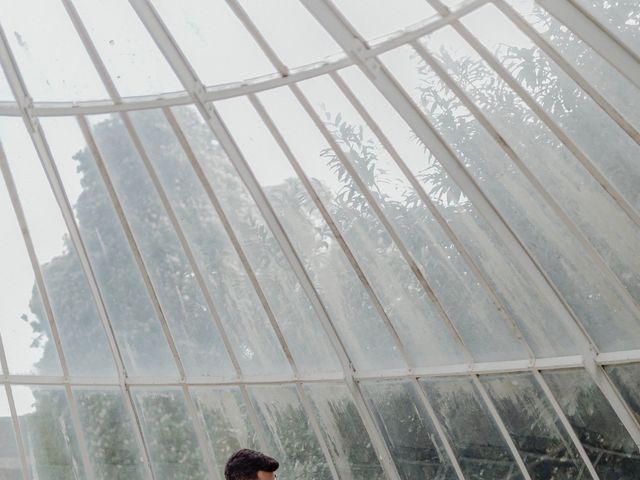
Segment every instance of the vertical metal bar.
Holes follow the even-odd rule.
[[[543,377],[538,370],[533,370],[533,375],[553,409],[575,446],[583,462],[590,474],[593,480],[599,480],[599,477],[595,469],[584,448],[571,424],[562,409]]]
[[[297,85],[293,84],[290,88],[319,131],[328,143],[343,167],[348,172],[374,212],[413,273],[416,279],[445,324],[469,363],[473,363],[473,357],[457,328],[440,302],[411,253],[407,249],[396,230],[387,218],[382,209],[360,177],[357,172],[333,137]],[[530,350],[528,355],[532,358]]]
[[[411,42],[411,46],[417,51],[420,56],[478,121],[501,149],[523,174],[530,183],[540,194],[549,206],[579,242],[592,259],[594,264],[614,287],[629,309],[635,312],[636,316],[640,317],[640,307],[616,274],[611,269],[602,256],[571,218],[560,204],[547,190],[516,152],[509,142],[498,132],[489,118],[483,114],[481,110],[419,41]]]
[[[495,290],[491,285],[486,275],[459,239],[451,227],[439,211],[418,180],[393,146],[380,127],[337,72],[332,72],[330,76],[361,116],[404,175],[422,202],[427,208],[443,231],[474,275],[499,313],[506,323],[514,322],[508,311]]]
[[[637,143],[640,143],[640,133],[624,116],[617,108],[607,101],[605,97],[579,73],[577,69],[570,64],[565,58],[512,7],[504,0],[494,0],[494,4],[528,37],[571,77],[581,89],[585,91],[610,117],[614,121]]]
[[[525,480],[531,480],[531,477],[527,470],[523,460],[514,442],[509,433],[496,408],[477,375],[472,375],[471,377],[475,386],[480,394],[487,408],[503,438],[507,444],[509,449],[517,464]]]
[[[0,337],[0,371],[6,383],[4,385],[6,395],[13,427],[20,461],[23,480],[29,480],[29,465],[27,459],[25,448],[23,442],[20,424],[17,413],[11,387],[8,381],[9,370],[3,343],[1,336]]]
[[[506,69],[484,45],[465,27],[456,19],[451,25],[477,52],[481,57],[499,76],[525,103],[544,123],[606,191],[635,224],[640,225],[640,214],[611,183],[602,172],[599,167],[595,165],[591,159],[582,149],[538,103]]]
[[[456,474],[458,480],[464,480],[464,475],[446,434],[432,406],[427,394],[426,389],[416,377],[413,380],[419,394],[419,396],[435,429],[439,439],[441,442]]]
[[[205,90],[204,86],[185,57],[155,10],[147,0],[129,0],[136,12],[191,97],[199,111],[225,150],[251,194],[299,280],[334,347],[342,364],[345,375],[345,380],[351,391],[375,449],[389,478],[393,480],[401,480],[392,460],[390,452],[385,445],[353,377],[353,367],[346,351],[307,273],[253,174],[213,106],[206,103],[203,97]]]
[[[330,229],[338,243],[375,307],[395,345],[407,365],[411,367],[413,363],[409,354],[402,342],[398,333],[387,314],[382,304],[364,273],[335,223],[313,187],[309,179],[297,160],[278,129],[260,101],[254,94],[248,94],[249,99],[252,105],[290,163]]]
[[[636,54],[590,14],[586,12],[572,0],[535,0],[557,19],[580,37],[621,73],[640,89],[640,60]]]

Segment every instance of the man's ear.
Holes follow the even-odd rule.
[[[258,480],[272,480],[276,477],[274,472],[270,472],[262,471],[261,470],[257,472],[257,476]]]

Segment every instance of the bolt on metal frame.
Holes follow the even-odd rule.
[[[386,70],[377,62],[376,54],[410,42],[429,61],[428,53],[415,40],[443,25],[452,24],[579,159],[599,182],[603,176],[580,150],[515,82],[509,82],[509,76],[460,23],[457,18],[487,3],[494,3],[528,36],[566,71],[626,133],[638,142],[638,132],[600,94],[502,0],[471,0],[452,13],[436,0],[429,3],[439,5],[442,18],[370,47],[327,0],[300,0],[344,50],[348,57],[291,75],[236,0],[225,0],[273,63],[282,77],[221,89],[206,89],[148,0],[129,1],[184,86],[187,93],[153,99],[121,99],[71,0],[61,0],[114,103],[84,102],[76,108],[70,105],[33,105],[4,35],[0,28],[0,61],[16,98],[15,105],[0,105],[0,115],[22,116],[60,208],[95,303],[112,352],[118,379],[112,383],[70,376],[41,271],[4,154],[0,151],[0,164],[23,234],[64,376],[10,375],[0,340],[0,362],[25,480],[28,476],[28,462],[10,385],[63,385],[87,478],[95,479],[71,386],[106,385],[119,387],[144,458],[144,468],[149,478],[154,478],[146,442],[131,394],[130,386],[156,385],[181,386],[210,477],[218,478],[217,470],[207,455],[206,434],[189,391],[189,385],[238,385],[264,449],[267,440],[245,387],[253,383],[293,384],[334,478],[340,478],[302,384],[330,378],[300,375],[273,312],[267,314],[294,374],[291,378],[255,379],[243,377],[236,359],[237,380],[225,381],[188,378],[131,230],[112,186],[110,196],[148,290],[180,375],[180,379],[129,378],[93,269],[45,137],[38,123],[39,115],[76,115],[90,150],[100,158],[84,114],[120,112],[124,122],[192,266],[229,355],[233,359],[233,351],[204,282],[178,220],[126,112],[141,108],[162,108],[176,134],[181,131],[169,107],[194,103],[220,142],[251,193],[310,300],[342,363],[344,380],[351,393],[388,478],[399,480],[399,475],[358,386],[359,378],[414,378],[424,404],[459,478],[464,477],[417,377],[423,375],[466,375],[470,373],[526,479],[526,468],[477,375],[492,372],[531,371],[535,377],[578,450],[593,479],[598,477],[580,442],[539,371],[543,369],[584,366],[608,400],[636,443],[640,446],[640,426],[601,366],[640,361],[640,350],[601,353],[542,270],[478,186],[459,165],[453,153]],[[438,368],[412,370],[408,362],[406,372],[389,372],[389,376],[356,372],[323,303],[261,188],[210,101],[246,93],[260,114],[253,92],[288,84],[310,115],[311,109],[295,82],[328,72],[345,94],[337,69],[353,64],[358,65],[443,164],[510,248],[525,270],[579,336],[584,346],[579,356],[542,359],[532,356],[528,361],[488,362]],[[640,64],[637,57],[616,36],[571,1],[536,1],[583,39],[632,82],[640,86]],[[196,159],[177,135],[238,253],[267,312],[271,310],[231,228]],[[410,266],[417,266],[373,200],[368,199]],[[376,129],[372,129],[420,195],[425,194],[417,182]],[[637,224],[640,216],[607,182],[604,187]],[[440,75],[467,107],[471,102],[449,77]],[[587,240],[582,238],[571,228],[600,266],[604,261]],[[470,256],[468,262],[487,290],[492,290]],[[347,96],[367,123],[371,122],[353,96]],[[507,144],[501,147],[519,165],[517,156]],[[492,123],[475,109],[474,116],[490,127]],[[560,208],[547,193],[544,200]],[[449,229],[444,230],[454,240],[456,235]],[[104,164],[101,171],[110,185]],[[436,215],[441,226],[447,221]],[[534,184],[544,194],[543,185]],[[430,288],[422,276],[424,289]],[[340,149],[331,144],[340,157]],[[399,348],[405,349],[397,337]],[[423,202],[429,207],[426,194]]]

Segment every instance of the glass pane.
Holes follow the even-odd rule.
[[[213,85],[235,82],[275,72],[274,68],[242,24],[223,0],[183,0],[179,2],[171,0],[153,0],[153,3],[180,47],[184,51],[203,83]]]
[[[567,354],[577,351],[572,339],[579,332],[568,330],[543,299],[542,293],[538,291],[514,260],[510,252],[423,144],[417,140],[415,134],[366,77],[357,68],[349,68],[339,72],[354,93],[365,105],[373,119],[378,124],[402,159],[421,185],[426,195],[437,209],[476,264],[506,310],[518,325],[527,341],[537,355],[548,356]],[[420,199],[408,197],[406,201],[410,205],[420,205]],[[453,263],[455,258],[452,250],[447,250],[446,258]],[[430,224],[430,232],[438,232]],[[445,246],[448,239],[440,240]],[[447,282],[445,289],[451,291]],[[415,73],[409,65],[409,72]]]
[[[11,414],[7,400],[5,390],[3,387],[0,391],[0,478],[7,480],[20,480],[24,478],[23,476],[21,463],[17,445],[15,432],[13,426]]]
[[[470,96],[503,137],[513,148],[525,165],[585,234],[631,294],[640,301],[640,246],[635,239],[640,237],[640,230],[590,174],[544,124],[457,33],[450,28],[444,28],[424,39],[423,43],[434,55],[453,78]],[[474,77],[467,75],[468,66],[473,65]],[[521,123],[527,124],[527,135],[522,134]],[[617,231],[616,235],[609,234],[610,230]],[[513,122],[514,117],[521,121]]]
[[[278,386],[253,386],[248,389],[251,400],[258,412],[259,421],[266,433],[271,455],[279,461],[281,466],[277,474],[283,478],[308,479],[331,479],[332,477],[316,437],[311,427],[294,386],[288,385]]]
[[[117,89],[122,96],[146,95],[183,90],[181,85],[134,11],[125,0],[73,0],[84,23]]]
[[[384,0],[370,0],[363,2],[356,0],[335,0],[335,4],[366,39],[373,39],[408,27],[436,14],[435,10],[425,1],[417,0],[405,0],[400,3],[391,3]]]
[[[313,409],[325,438],[328,448],[340,477],[357,480],[380,479],[385,478],[374,450],[356,407],[346,386],[342,384],[329,384],[311,383],[304,386],[306,392],[313,405]]]
[[[74,393],[78,407],[78,411],[91,462],[97,478],[106,480],[119,479],[145,479],[145,474],[142,462],[144,461],[133,432],[134,424],[124,405],[120,390],[112,389],[91,390],[82,388],[75,388]]]
[[[640,319],[623,293],[607,280],[585,253],[569,229],[552,210],[535,188],[476,119],[433,71],[409,48],[404,47],[383,54],[383,60],[391,70],[398,73],[398,78],[444,138],[510,227],[540,264],[599,346],[605,351],[636,347],[640,333]],[[457,68],[466,69],[470,66],[463,62]],[[611,317],[617,318],[612,329]]]
[[[129,375],[176,375],[176,368],[138,270],[136,264],[92,155],[87,147],[78,125],[73,118],[41,118],[41,122],[68,198],[73,207],[76,220],[99,286]]]
[[[0,135],[24,210],[29,230],[41,268],[56,323],[61,339],[70,373],[74,375],[115,376],[113,358],[108,345],[104,330],[78,257],[69,237],[65,224],[42,167],[22,121],[18,118],[1,118],[0,123]],[[39,330],[38,326],[46,323],[46,315],[41,303],[36,298],[31,307],[33,313],[38,319],[37,323],[32,323],[31,327],[41,335],[48,335],[47,330]],[[46,342],[44,361],[57,363],[54,352],[46,353],[46,349],[54,349],[54,342]]]
[[[637,187],[640,180],[640,166],[636,160],[640,155],[640,147],[608,117],[606,113],[589,97],[551,60],[542,52],[499,11],[493,5],[488,5],[463,18],[463,22],[484,44],[533,98],[541,105],[584,151],[603,174],[635,208],[640,208],[640,192]],[[637,89],[633,89],[631,99],[637,96]]]
[[[83,480],[87,478],[81,459],[78,443],[71,419],[68,400],[62,387],[12,386],[12,390],[21,427],[22,434],[30,469],[29,478],[48,480]]]
[[[325,124],[397,232],[407,248],[413,255],[442,306],[457,329],[476,360],[485,361],[523,357],[525,355],[514,334],[496,307],[474,278],[464,260],[456,253],[455,246],[448,240],[431,214],[418,198],[417,194],[377,138],[347,99],[327,77],[321,77],[316,79],[302,82],[301,87],[315,105],[319,115],[326,119]],[[349,188],[344,181],[340,183],[343,193]]]
[[[570,370],[568,371],[548,371],[543,374],[592,462],[601,480],[632,479],[640,472],[640,456],[638,449],[602,393],[584,370]]]
[[[2,26],[31,96],[37,101],[52,101],[93,100],[107,98],[107,94],[61,2],[45,0],[28,0],[17,2],[10,0],[1,0],[0,4]]]
[[[607,372],[618,388],[623,398],[640,423],[640,366],[637,364],[631,364],[629,365],[619,365],[606,367]]]
[[[281,60],[289,67],[295,67],[319,61],[330,55],[338,53],[342,50],[329,35],[297,0],[282,0],[274,2],[266,2],[259,0],[239,0],[242,6]]]
[[[536,29],[563,57],[566,61],[572,64],[586,79],[592,85],[601,93],[634,125],[636,129],[640,129],[640,111],[634,107],[634,102],[629,102],[629,97],[639,95],[638,88],[576,35],[537,4],[528,0],[507,0],[528,23]]]
[[[285,89],[277,89],[261,96],[266,107],[320,198],[350,249],[407,349],[413,365],[426,365],[456,363],[464,360],[459,348],[436,306],[429,298],[388,233],[353,180],[292,94]],[[367,172],[373,168],[374,161],[366,149],[350,151],[352,161],[366,163]],[[339,124],[340,115],[336,112],[336,118]]]
[[[489,479],[498,478],[523,478],[507,446],[471,380],[463,378],[459,379],[425,379],[420,380],[447,435],[464,473],[471,478]]]
[[[402,478],[408,480],[417,480],[426,478],[443,479],[453,479],[457,477],[441,444],[415,385],[408,379],[395,381],[362,383],[363,394],[370,405],[381,432],[391,452],[392,456]]]
[[[4,180],[0,181],[0,236],[2,243],[0,250],[0,263],[3,267],[0,271],[0,335],[2,339],[9,370],[10,374],[46,374],[53,375],[60,374],[61,370],[55,347],[51,342],[52,338],[48,321],[43,312],[41,297],[36,287],[33,270]]]
[[[624,41],[630,48],[635,50],[636,53],[640,53],[640,29],[638,28],[640,24],[640,6],[636,0],[616,0],[604,2],[600,0],[577,0],[578,4],[583,7],[599,21],[608,27]]]
[[[136,112],[132,112],[131,116],[155,170],[170,200],[203,274],[209,290],[244,373],[249,374],[272,374],[285,372],[289,369],[281,347],[262,306],[220,222],[219,218],[201,186],[184,152],[164,115],[158,109]]]
[[[132,392],[139,415],[145,440],[155,476],[159,480],[204,480],[207,476],[201,451],[196,436],[192,421],[187,412],[184,396],[181,390],[176,388],[145,390],[135,387]]]
[[[234,375],[231,363],[190,265],[150,178],[121,120],[114,117],[97,117],[92,119],[93,134],[140,250],[185,369],[188,374],[197,376],[216,375]],[[154,125],[148,125],[144,128],[152,129]]]
[[[8,101],[13,102],[14,98],[9,84],[3,71],[0,68],[0,101]]]
[[[221,205],[259,282],[284,334],[299,369],[306,372],[329,371],[340,371],[341,367],[312,307],[276,240],[265,223],[255,203],[209,128],[192,106],[174,109],[192,149],[204,171],[208,181]]]
[[[218,106],[232,134],[261,185],[317,288],[358,368],[391,368],[398,365],[398,358],[391,340],[375,308],[336,240],[290,165],[258,116],[244,98],[221,102]]]
[[[541,480],[552,479],[571,479],[580,478],[586,468],[575,446],[561,424],[548,400],[532,375],[528,374],[485,376],[480,377],[492,399],[532,478]]]
[[[242,448],[261,450],[255,430],[249,418],[246,405],[238,387],[218,387],[214,388],[204,387],[191,387],[191,392],[195,402],[197,411],[206,428],[207,438],[210,450],[213,454],[219,472],[222,476],[227,459],[236,451]]]

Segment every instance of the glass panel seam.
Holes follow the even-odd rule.
[[[613,33],[605,26],[573,1],[569,0],[535,0],[557,19],[575,33],[595,50],[616,69],[628,79],[640,88],[640,58],[633,52]]]

